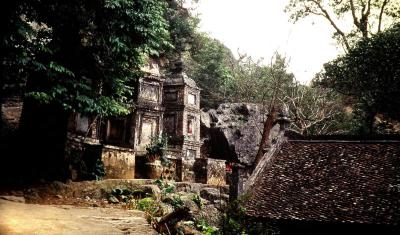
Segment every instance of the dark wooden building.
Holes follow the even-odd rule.
[[[270,157],[257,177],[253,186],[248,191],[250,198],[246,203],[246,214],[251,222],[248,227],[252,234],[392,234],[400,234],[400,141],[371,140],[367,141],[344,140],[286,140],[275,153]]]

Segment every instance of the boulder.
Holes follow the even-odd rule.
[[[215,188],[203,188],[200,192],[200,197],[209,201],[211,201],[213,202],[217,200],[223,199],[227,200],[229,197],[228,195],[224,194],[217,189]]]
[[[140,185],[139,188],[141,190],[147,195],[145,196],[152,196],[156,198],[158,200],[160,200],[161,195],[161,191],[159,187],[157,185],[153,185],[149,184],[147,185]]]
[[[267,114],[266,109],[261,106],[261,105],[249,103],[223,103],[215,110],[212,109],[208,111],[208,118],[204,117],[202,118],[201,123],[203,130],[207,127],[209,120],[209,127],[205,132],[208,136],[202,137],[208,140],[203,143],[205,144],[204,149],[209,148],[209,157],[214,158],[223,159],[232,162],[236,162],[250,167],[254,161],[260,144],[264,121],[266,120]],[[279,131],[279,126],[277,123],[271,132],[271,140]],[[204,113],[202,116],[206,116]]]
[[[212,109],[208,111],[210,124],[209,123],[210,129],[205,133],[209,133],[209,137],[210,153],[211,157],[218,158],[234,162],[239,162],[248,165],[253,164],[255,154],[256,155],[261,138],[260,132],[263,126],[264,114],[259,106],[255,104],[241,103],[226,103],[221,105],[215,110]],[[205,120],[203,126],[206,127],[206,122]]]
[[[196,220],[205,220],[208,224],[212,226],[221,228],[221,226],[223,218],[223,214],[219,208],[219,205],[213,204],[209,204],[211,205],[205,205],[203,209],[201,210],[199,214],[197,214],[194,216]]]
[[[174,210],[173,206],[169,204],[165,203],[160,203],[160,204],[163,214],[169,214],[173,212]]]
[[[119,203],[119,200],[114,196],[110,196],[108,199],[109,203],[115,204]]]

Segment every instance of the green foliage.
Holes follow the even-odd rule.
[[[151,143],[146,146],[146,151],[147,151],[146,155],[149,160],[159,159],[161,162],[162,166],[168,166],[172,163],[171,162],[167,157],[165,153],[168,148],[168,137],[164,135],[160,136],[156,136],[151,138]]]
[[[203,208],[203,204],[201,198],[198,194],[194,194],[192,197],[192,201],[196,203],[196,205],[200,208],[198,209],[202,209]]]
[[[95,179],[96,180],[100,180],[106,175],[105,171],[104,164],[100,159],[97,159],[93,167],[90,171],[91,177]]]
[[[163,197],[164,197],[169,194],[174,192],[175,190],[175,185],[172,183],[166,182],[160,179],[158,179],[153,182],[160,188]]]
[[[106,175],[104,165],[104,163],[99,159],[95,156],[89,154],[89,155],[82,154],[80,151],[70,151],[68,155],[70,156],[70,163],[73,168],[79,173],[78,178],[82,180],[100,180]]]
[[[158,156],[160,157],[164,155],[166,150],[168,146],[168,138],[164,136],[156,136],[151,138],[151,142],[146,147],[147,155],[153,155]]]
[[[169,194],[174,192],[175,188],[176,187],[172,184],[169,184],[168,186],[163,189],[163,194]]]
[[[223,223],[222,228],[224,234],[241,234],[245,235],[249,231],[251,231],[247,223],[244,204],[248,199],[249,195],[245,195],[243,196],[242,196],[236,200],[229,203],[226,207],[224,211]]]
[[[26,76],[25,72],[22,68],[26,67],[30,63],[31,59],[30,57],[31,49],[30,43],[25,39],[32,34],[32,27],[26,22],[25,22],[21,16],[24,12],[24,8],[20,1],[16,0],[7,0],[2,2],[2,6],[0,9],[0,26],[1,30],[0,35],[0,46],[1,50],[0,57],[0,97],[17,95],[21,95],[23,92],[24,85],[26,81]]]
[[[153,198],[149,197],[141,199],[135,202],[137,202],[136,207],[135,209],[140,210],[146,212],[149,220],[153,219],[154,217],[162,215],[162,210],[159,202],[155,201]]]
[[[221,234],[215,227],[211,226],[203,219],[202,219],[198,221],[197,220],[196,227],[206,235],[217,235]]]
[[[145,55],[158,56],[171,50],[174,46],[176,39],[169,36],[178,37],[186,30],[174,28],[179,25],[192,24],[189,18],[174,0],[163,1],[155,0],[138,1],[118,0],[89,1],[83,0],[62,1],[56,0],[7,1],[1,9],[2,29],[1,42],[5,49],[2,54],[0,64],[2,79],[1,89],[18,89],[19,84],[24,84],[28,78],[27,96],[41,102],[58,104],[68,111],[93,114],[99,114],[103,116],[127,114],[132,108],[132,101],[137,84],[137,79],[142,75],[139,69],[145,61]],[[177,17],[171,17],[172,12],[181,16]]]
[[[337,134],[341,134],[349,132],[349,122],[351,115],[345,112],[345,103],[342,95],[330,89],[322,87],[315,83],[312,83],[311,86],[297,84],[289,89],[283,100],[289,111],[289,115],[291,119],[291,130],[303,135]]]
[[[226,85],[232,76],[231,67],[235,60],[231,52],[227,47],[217,40],[209,37],[206,33],[198,33],[194,36],[194,40],[191,48],[186,56],[187,65],[186,70],[188,76],[195,80],[198,85],[202,90],[201,107],[208,109],[217,107],[219,103],[225,100],[227,91],[226,89]]]
[[[173,60],[177,58],[193,44],[195,32],[199,22],[199,18],[192,16],[188,10],[182,7],[184,1],[180,0],[168,0],[168,7],[165,14],[165,17],[169,23],[169,30],[171,38],[171,42],[173,46],[173,50],[167,51],[167,58]]]
[[[368,39],[362,40],[345,55],[340,57],[324,66],[325,71],[322,75],[320,79],[321,84],[349,97],[355,102],[354,112],[358,125],[358,131],[362,133],[370,133],[375,131],[373,125],[377,114],[382,114],[389,118],[396,120],[400,120],[400,99],[400,70],[399,66],[400,62],[400,24],[393,27]]]
[[[164,183],[162,179],[157,179],[154,181],[154,185],[155,184],[161,189],[163,189]]]
[[[171,204],[175,210],[184,206],[184,203],[180,196],[173,196]]]

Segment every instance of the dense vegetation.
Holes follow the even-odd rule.
[[[395,25],[394,27],[358,42],[348,53],[325,65],[325,70],[322,76],[321,82],[324,86],[329,87],[346,96],[351,97],[354,109],[355,121],[353,126],[358,132],[365,133],[390,133],[395,131],[393,124],[394,120],[400,120],[400,60],[400,25]],[[377,118],[379,118],[379,122],[375,123]]]
[[[222,102],[257,102],[269,107],[273,104],[287,108],[293,122],[292,129],[301,134],[321,134],[346,133],[364,130],[369,133],[383,129],[372,127],[377,116],[382,115],[383,123],[399,120],[396,100],[398,89],[398,25],[384,32],[390,23],[397,20],[396,1],[331,1],[323,6],[322,1],[291,1],[287,8],[295,21],[313,14],[329,19],[340,18],[348,14],[353,17],[354,29],[349,33],[335,27],[335,21],[328,21],[337,31],[335,35],[345,46],[349,53],[326,65],[324,70],[310,86],[299,84],[288,70],[285,58],[276,53],[269,62],[255,61],[247,55],[234,56],[228,48],[217,40],[197,30],[199,20],[183,7],[183,1],[177,0],[156,1],[106,0],[97,1],[25,0],[9,1],[1,9],[1,62],[0,66],[2,95],[21,94],[29,100],[61,109],[68,112],[79,112],[102,116],[126,114],[132,110],[132,103],[141,67],[149,57],[160,58],[166,62],[184,58],[185,70],[202,88],[202,108],[214,108]],[[329,6],[334,10],[328,14],[324,6]],[[374,24],[365,25],[366,21]]]
[[[128,112],[127,104],[132,97],[138,75],[138,68],[143,64],[145,55],[157,56],[162,52],[172,47],[169,37],[169,29],[166,17],[167,3],[162,1],[130,1],[120,0],[86,1],[77,0],[65,2],[60,1],[33,0],[35,1],[17,1],[9,11],[13,13],[6,21],[13,26],[10,32],[4,32],[3,43],[11,48],[9,53],[2,54],[2,60],[9,63],[3,65],[4,76],[11,80],[17,78],[27,80],[26,94],[31,97],[43,103],[53,103],[61,105],[65,110],[99,114],[119,114]],[[16,71],[10,74],[13,64]],[[11,77],[16,72],[19,76]]]
[[[52,0],[11,0],[5,2],[0,10],[2,29],[1,36],[1,48],[2,52],[0,56],[1,90],[0,94],[21,95],[24,99],[24,105],[20,123],[20,139],[18,144],[23,146],[15,154],[20,156],[29,178],[62,175],[65,164],[63,157],[68,117],[73,111],[97,117],[126,114],[132,111],[134,97],[138,79],[141,75],[140,68],[146,61],[148,57],[164,57],[173,59],[190,39],[191,22],[187,11],[181,5],[181,1],[169,0],[136,0],[74,0],[70,1]],[[42,149],[43,142],[46,142],[46,151]],[[188,24],[178,24],[185,21]]]

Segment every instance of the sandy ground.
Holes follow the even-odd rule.
[[[51,235],[55,234],[70,235],[77,235],[81,234],[88,235],[133,234],[138,235],[145,234],[150,235],[157,234],[147,223],[144,213],[139,211],[108,208],[91,207],[85,208],[72,206],[58,205],[42,205],[21,203],[0,199],[0,235],[12,235],[16,234],[31,235]]]

